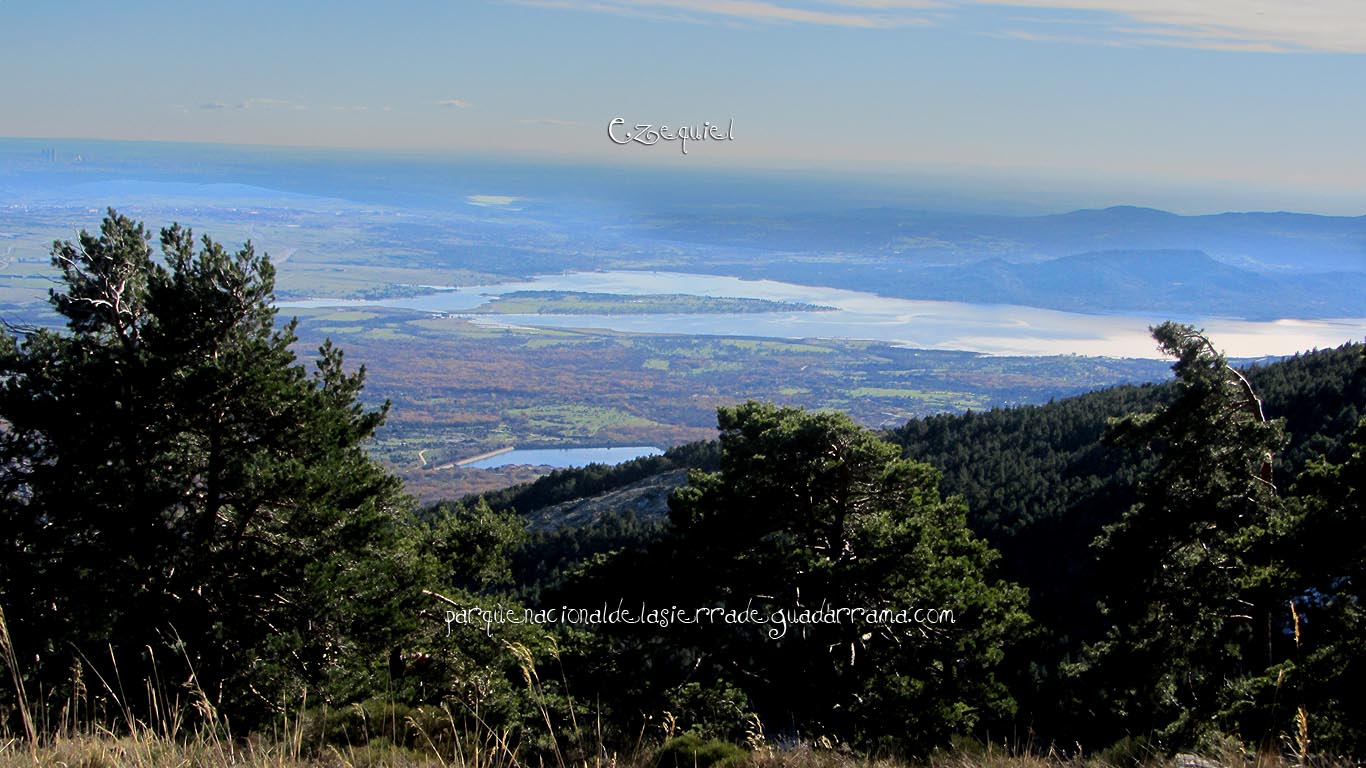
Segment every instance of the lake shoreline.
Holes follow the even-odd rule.
[[[1167,320],[1190,323],[1221,339],[1227,354],[1238,359],[1289,355],[1315,348],[1334,347],[1366,337],[1366,318],[1251,320],[1112,313],[1091,314],[1023,306],[893,298],[867,292],[725,276],[659,271],[617,270],[539,275],[524,281],[465,287],[452,291],[416,297],[366,300],[320,299],[279,302],[279,308],[381,307],[459,317],[480,325],[609,331],[622,333],[803,339],[829,338],[882,342],[905,348],[969,352],[997,356],[1079,355],[1093,357],[1163,359],[1151,339],[1148,328]],[[687,314],[506,314],[475,312],[492,298],[520,291],[583,291],[624,295],[686,294],[710,298],[744,298],[835,307],[833,311]]]

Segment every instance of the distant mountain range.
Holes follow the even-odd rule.
[[[1293,213],[1224,213],[1215,215],[1185,216],[1148,208],[1123,206],[1031,217],[960,214],[880,208],[841,212],[767,216],[709,212],[687,217],[658,218],[649,225],[652,234],[679,240],[756,248],[783,249],[804,253],[835,252],[896,260],[905,265],[956,265],[996,258],[1012,262],[1045,260],[1093,251],[1144,250],[1200,250],[1218,261],[1262,272],[1301,271],[1366,271],[1366,217],[1335,217]]]
[[[1366,217],[1335,217],[1289,213],[1229,213],[1205,216],[1184,216],[1148,208],[1116,207],[1033,217],[970,215],[880,208],[799,216],[701,213],[694,217],[653,220],[649,236],[702,246],[707,256],[692,263],[689,269],[867,291],[903,298],[1024,305],[1080,312],[1140,312],[1192,317],[1217,315],[1252,319],[1366,317]]]
[[[81,217],[107,206],[140,209],[145,217],[194,220],[206,228],[220,219],[262,227],[254,236],[275,251],[300,248],[353,255],[368,266],[454,270],[510,279],[564,271],[642,269],[727,275],[867,291],[902,298],[1025,305],[1063,310],[1196,317],[1220,315],[1253,319],[1366,317],[1366,218],[1275,212],[1186,216],[1149,208],[1123,206],[1030,216],[935,211],[930,205],[955,206],[954,199],[923,190],[912,198],[823,177],[611,168],[376,153],[152,143],[0,139],[0,196],[8,230],[41,232],[43,220],[66,236]],[[272,228],[257,212],[304,210],[327,215]],[[898,201],[899,207],[871,207],[872,201]]]
[[[1199,250],[1127,250],[1086,253],[1040,262],[1014,264],[998,258],[956,267],[929,267],[908,275],[920,298],[1030,305],[1077,312],[1160,310],[1183,315],[1222,315],[1253,319],[1354,317],[1366,314],[1366,272],[1291,273],[1271,274],[1255,272],[1221,263]]]

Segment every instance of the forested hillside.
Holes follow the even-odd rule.
[[[1166,322],[1152,333],[1174,364],[1171,384],[1101,391],[1048,405],[915,420],[888,434],[865,429],[846,414],[749,402],[718,409],[720,439],[615,467],[565,471],[507,493],[419,507],[363,448],[388,412],[362,406],[363,377],[330,342],[300,360],[292,325],[276,318],[272,263],[248,246],[235,252],[174,226],[162,231],[158,256],[144,227],[111,211],[100,232],[52,247],[61,282],[50,297],[64,330],[7,326],[0,334],[0,656],[12,684],[0,692],[0,737],[35,748],[60,733],[140,734],[151,723],[224,743],[285,731],[295,752],[325,759],[336,745],[377,743],[445,752],[471,745],[513,757],[506,764],[602,765],[618,749],[695,764],[796,743],[867,755],[925,757],[956,742],[1019,732],[1069,751],[1120,745],[1127,754],[1243,750],[1310,758],[1365,755],[1366,521],[1360,486],[1366,474],[1366,375],[1361,344],[1238,371],[1197,328]]]
[[[941,491],[966,501],[967,525],[1001,553],[1000,573],[1029,590],[1034,629],[1016,645],[1005,673],[1020,704],[1018,725],[1067,741],[1092,741],[1099,733],[1096,718],[1086,714],[1085,680],[1064,673],[1109,626],[1100,606],[1106,586],[1094,542],[1136,502],[1141,479],[1153,471],[1157,458],[1152,449],[1118,445],[1106,435],[1113,420],[1170,406],[1183,390],[1180,381],[1156,385],[1116,387],[1042,405],[916,419],[886,435],[912,459],[926,462],[942,472]],[[1275,457],[1274,483],[1289,490],[1308,468],[1322,462],[1337,465],[1352,458],[1351,441],[1366,404],[1363,345],[1353,344],[1249,368],[1246,376],[1263,401],[1266,418],[1283,422],[1286,441]],[[618,516],[604,515],[599,506],[598,516],[584,526],[532,533],[516,561],[526,564],[517,575],[528,595],[562,583],[564,573],[607,552],[645,552],[670,535],[666,521],[626,509]],[[546,509],[578,496],[593,497],[636,483],[650,471],[666,472],[679,465],[714,470],[714,452],[699,448],[617,467],[565,471],[490,499],[497,506],[542,519]],[[1119,738],[1128,728],[1114,723],[1104,738]]]
[[[1174,395],[1176,384],[1115,387],[1040,405],[924,417],[887,432],[888,439],[901,445],[908,457],[928,462],[941,471],[943,492],[962,496],[967,503],[969,526],[1006,553],[1008,568],[1016,556],[1026,558],[1017,571],[1038,574],[1059,551],[1084,552],[1106,522],[1112,522],[1131,502],[1142,459],[1106,443],[1104,438],[1108,420],[1158,408]],[[1248,377],[1264,401],[1268,418],[1284,418],[1289,440],[1275,467],[1279,484],[1288,485],[1315,458],[1337,463],[1348,457],[1350,437],[1366,408],[1366,375],[1362,368],[1363,345],[1352,344],[1247,368]],[[608,493],[655,474],[682,468],[715,470],[718,454],[717,443],[696,443],[623,464],[559,470],[535,482],[484,496],[490,506],[529,516],[554,505]],[[1028,559],[1046,541],[1048,556]],[[1080,557],[1066,567],[1080,566]]]
[[[1087,733],[1071,733],[1067,723],[1083,721],[1053,704],[1064,694],[1055,676],[1061,665],[1106,626],[1097,606],[1101,594],[1092,542],[1134,502],[1138,482],[1154,461],[1151,453],[1118,446],[1105,439],[1108,422],[1126,415],[1156,410],[1178,394],[1177,382],[1150,386],[1112,388],[1044,405],[913,420],[890,435],[911,455],[943,470],[945,492],[963,496],[970,511],[969,524],[1002,552],[1004,572],[1031,590],[1031,613],[1043,628],[1026,650],[1034,680],[1021,682],[1021,695],[1032,689],[1038,698],[1034,711],[1037,724],[1068,732],[1068,737],[1085,737]],[[1363,345],[1355,344],[1251,368],[1246,372],[1270,419],[1283,419],[1288,440],[1275,463],[1276,486],[1287,489],[1312,461],[1342,462],[1350,456],[1350,441],[1366,405]]]

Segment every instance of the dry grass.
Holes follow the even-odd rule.
[[[35,746],[20,737],[0,737],[0,768],[26,768],[32,766],[61,766],[65,768],[113,768],[132,765],[141,768],[228,768],[232,766],[264,768],[542,768],[558,765],[558,758],[523,761],[514,752],[480,739],[441,748],[433,745],[420,749],[401,748],[382,740],[365,745],[331,746],[306,755],[295,739],[226,741],[201,734],[167,735],[143,728],[124,735],[101,731],[44,738]],[[1153,758],[1137,763],[1127,760],[1114,762],[1098,757],[1074,757],[1055,752],[1023,753],[1000,749],[976,748],[939,753],[926,760],[909,763],[896,760],[862,757],[809,745],[780,749],[762,748],[737,764],[728,764],[725,768],[1288,768],[1298,764],[1293,758],[1269,757],[1258,759],[1237,755],[1203,758],[1185,755],[1170,759]],[[571,768],[655,768],[651,753],[643,751],[631,759],[570,763]],[[1358,763],[1315,759],[1309,763],[1322,768],[1347,768]]]
[[[601,724],[582,725],[570,699],[570,728],[556,728],[530,651],[518,646],[509,646],[521,665],[525,683],[540,707],[550,752],[524,756],[508,732],[491,727],[475,712],[458,719],[447,709],[413,709],[401,719],[412,747],[397,746],[381,735],[360,744],[324,744],[309,733],[310,720],[302,715],[284,715],[273,733],[235,738],[191,677],[187,700],[168,695],[158,679],[144,681],[145,719],[139,719],[108,682],[96,676],[103,699],[114,702],[114,724],[95,715],[81,666],[72,669],[72,697],[50,721],[44,711],[36,724],[3,613],[0,609],[0,661],[6,666],[22,733],[14,734],[0,726],[0,768],[43,766],[67,768],[228,768],[233,766],[281,768],[658,768],[657,752],[644,734],[626,754],[611,752],[601,741]],[[1320,768],[1348,768],[1359,763],[1305,756],[1309,742],[1308,720],[1300,709],[1295,757],[1242,754],[1235,745],[1212,757],[1181,755],[1171,759],[1123,749],[1086,757],[1028,745],[1014,747],[963,741],[922,761],[911,762],[868,756],[857,756],[823,743],[776,747],[767,738],[757,717],[749,725],[744,759],[717,764],[714,768],[1283,768],[1311,765]],[[674,735],[671,725],[663,736]]]

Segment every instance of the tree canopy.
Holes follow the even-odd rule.
[[[98,234],[81,233],[78,241],[54,243],[51,256],[63,283],[50,294],[67,330],[0,334],[0,590],[21,657],[36,660],[28,673],[59,691],[77,659],[136,677],[155,662],[163,676],[191,676],[212,703],[246,717],[277,707],[281,692],[309,685],[327,690],[404,624],[392,589],[376,590],[374,574],[403,567],[377,555],[393,542],[404,503],[398,482],[363,453],[362,444],[384,420],[384,408],[369,411],[358,402],[365,371],[347,372],[341,351],[326,343],[310,368],[295,358],[293,324],[276,325],[271,261],[248,244],[234,253],[177,225],[161,231],[159,259],[143,226],[110,210]]]
[[[1105,669],[1111,715],[1149,728],[1154,735],[1184,745],[1216,725],[1216,716],[1228,707],[1229,682],[1269,664],[1271,622],[1278,617],[1268,596],[1250,584],[1258,544],[1279,504],[1272,466],[1285,441],[1281,425],[1265,418],[1262,402],[1244,375],[1232,367],[1205,336],[1190,326],[1166,322],[1152,331],[1161,349],[1176,358],[1177,397],[1158,413],[1128,415],[1113,422],[1106,439],[1156,453],[1156,462],[1140,481],[1137,503],[1097,541],[1104,583],[1109,586],[1102,602],[1111,627],[1106,639],[1092,647],[1094,662]]]
[[[752,711],[772,727],[866,746],[885,743],[902,750],[926,751],[948,736],[1010,712],[1013,702],[996,674],[1006,649],[1026,627],[1024,592],[993,575],[994,552],[967,530],[962,502],[940,497],[935,469],[901,457],[899,448],[841,414],[805,411],[752,402],[719,409],[720,471],[693,471],[689,483],[671,499],[671,530],[642,551],[624,551],[591,565],[563,594],[570,602],[720,608],[752,612],[764,622],[704,622],[661,630],[604,628],[613,643],[607,652],[620,666],[602,664],[593,673],[609,687],[638,687],[639,668],[651,668],[654,688],[671,690],[672,700],[654,704],[682,714],[687,726],[724,733],[723,724],[707,720],[718,713]],[[770,616],[847,608],[906,612],[902,623],[864,614],[778,627]],[[916,610],[953,612],[940,623],[911,620]]]
[[[680,547],[687,551],[698,604],[724,600],[733,604],[757,597],[769,608],[840,607],[953,611],[953,624],[887,624],[872,620],[803,627],[776,641],[754,632],[734,649],[751,675],[773,682],[771,689],[755,689],[762,709],[796,717],[810,729],[870,744],[890,735],[898,748],[919,751],[933,746],[945,733],[962,732],[1013,709],[1013,701],[995,674],[1009,645],[1018,640],[1025,625],[1025,592],[992,574],[996,553],[967,529],[965,505],[938,493],[939,474],[930,465],[902,458],[900,450],[842,414],[804,411],[753,402],[719,411],[721,469],[713,474],[697,473],[671,506]]]

